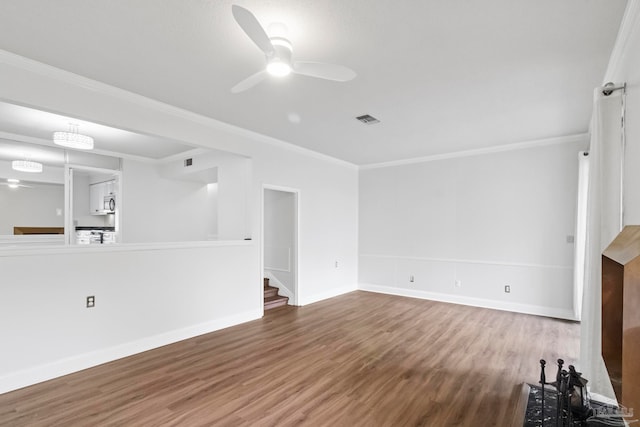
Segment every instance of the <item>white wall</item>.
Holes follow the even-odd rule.
[[[0,235],[13,235],[13,226],[40,227],[64,227],[64,186],[60,184],[50,184],[38,183],[30,184],[32,188],[21,187],[12,189],[4,185],[0,185]]]
[[[123,165],[121,208],[122,216],[122,238],[124,243],[172,242],[185,241],[205,241],[214,232],[217,218],[216,203],[210,199],[216,197],[216,193],[211,191],[205,183],[199,182],[163,178],[157,165],[125,159]]]
[[[251,159],[246,157],[211,149],[195,149],[196,153],[190,153],[177,160],[173,160],[159,165],[160,174],[165,178],[191,181],[210,184],[208,188],[209,199],[207,216],[208,220],[209,238],[227,240],[251,238],[251,201],[249,195],[251,191],[252,163]],[[184,158],[190,158],[193,163],[189,166],[184,166]]]
[[[262,189],[265,184],[300,189],[299,304],[303,305],[357,289],[358,171],[355,166],[182,110],[0,51],[0,99],[69,116],[186,142],[204,147],[226,150],[251,159],[251,172],[247,203],[249,230],[254,241],[246,243],[254,248],[261,248],[261,211]],[[243,261],[229,260],[225,247],[219,253],[205,254],[186,250],[176,258],[171,250],[157,249],[158,258],[145,258],[143,263],[128,256],[113,258],[106,254],[109,248],[75,248],[75,250],[100,250],[88,265],[103,273],[105,265],[122,265],[124,274],[117,276],[125,285],[112,297],[119,301],[112,306],[132,311],[116,326],[109,322],[118,316],[118,310],[111,311],[98,330],[110,340],[114,334],[121,337],[113,341],[92,341],[93,352],[108,354],[110,344],[133,337],[119,335],[127,327],[134,327],[142,341],[146,335],[155,346],[171,340],[166,335],[177,329],[197,328],[198,321],[215,325],[230,318],[241,323],[243,313],[262,312],[262,253],[258,250],[238,254]],[[42,334],[38,327],[47,324],[52,315],[61,313],[80,296],[82,305],[88,284],[86,274],[72,275],[46,273],[46,278],[40,275],[30,277],[31,289],[24,281],[2,280],[2,294],[14,294],[11,315],[21,311],[24,315],[16,320],[3,317],[0,323],[0,338],[12,334],[15,321],[26,322],[19,341],[39,340]],[[122,222],[124,241],[149,241],[166,222],[158,217],[157,205],[180,209],[179,200],[146,193],[152,180],[160,179],[150,166],[126,160],[123,166]],[[64,341],[69,351],[46,354],[38,361],[29,359],[30,346],[11,351],[11,359],[3,370],[6,379],[22,373],[16,370],[38,370],[40,377],[58,372],[59,357],[81,357],[86,330],[81,330]],[[58,272],[61,266],[83,265],[92,252],[73,252],[61,258],[26,255],[18,265],[24,267],[30,262],[43,272]],[[224,309],[202,312],[196,293],[188,282],[193,278],[196,287],[202,287],[210,270],[222,269],[224,278],[237,274],[233,279],[208,281]],[[24,293],[45,288],[48,295],[59,294],[51,304],[44,299],[34,306]],[[136,312],[141,298],[146,301],[151,323],[157,322],[157,326],[146,326],[147,317]],[[67,325],[82,317],[63,315],[59,321]],[[181,212],[175,219],[191,218],[191,212]],[[25,355],[25,362],[19,366],[13,361]],[[147,224],[147,229],[131,228],[135,224]],[[153,292],[162,289],[163,296],[156,299]],[[165,189],[172,190],[175,183],[165,183]],[[232,295],[231,303],[219,296]],[[199,314],[194,317],[188,313],[193,309]]]
[[[263,311],[255,302],[260,296],[257,254],[257,248],[252,242],[212,243],[182,247],[99,247],[84,248],[72,247],[42,250],[29,255],[27,251],[13,255],[0,252],[0,269],[2,273],[0,307],[0,338],[2,345],[0,356],[0,393],[166,344],[260,317]],[[95,308],[86,308],[86,296],[95,296]]]
[[[570,138],[563,142],[531,148],[389,167],[363,170],[360,175],[360,287],[372,290],[568,318],[573,318],[573,244],[567,243],[567,236],[574,236],[578,170],[578,152],[586,148],[586,138]],[[508,284],[512,293],[505,293],[503,287]]]
[[[218,166],[218,223],[217,230],[220,239],[252,239],[250,216],[252,207],[259,206],[250,202],[249,195],[251,187],[252,169],[252,159],[239,158],[227,159]]]
[[[219,236],[218,235],[218,183],[211,183],[207,185],[207,189],[206,212],[210,217],[207,221],[207,240],[217,240]]]
[[[296,235],[295,230],[296,213],[295,202],[296,195],[292,192],[287,192],[269,189],[265,189],[264,196],[264,267],[272,275],[285,287],[287,296],[295,293],[295,239]]]
[[[131,130],[188,142],[194,145],[228,151],[252,159],[251,190],[249,194],[252,238],[259,243],[261,217],[259,209],[263,184],[300,189],[300,203],[300,227],[299,304],[306,304],[357,288],[358,202],[358,169],[353,165],[295,147],[274,139],[266,137],[93,81],[34,63],[5,52],[0,52],[0,99]],[[125,192],[128,184],[122,178]],[[336,259],[340,267],[334,268]],[[130,208],[123,204],[123,211]]]
[[[260,202],[262,195],[262,184],[278,187],[294,188],[299,191],[298,210],[299,208],[298,289],[297,301],[298,305],[304,305],[357,289],[358,183],[358,170],[354,167],[345,166],[339,162],[330,162],[311,156],[302,156],[298,154],[262,145],[260,150],[256,150],[254,158],[254,176],[258,181],[258,185],[254,186],[252,200]],[[260,219],[258,214],[254,219],[253,230],[260,230]],[[337,260],[338,268],[334,267]]]

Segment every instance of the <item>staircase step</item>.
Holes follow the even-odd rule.
[[[269,297],[265,297],[264,302],[264,310],[267,310],[272,309],[278,307],[284,306],[288,304],[288,297],[281,296],[279,295],[274,295],[276,296]]]
[[[269,285],[269,278],[263,278],[264,292],[264,310],[267,310],[288,305],[288,297],[278,295],[279,290],[277,287],[273,287]]]
[[[264,297],[266,298],[274,296],[278,294],[279,289],[275,287],[267,286],[264,289]]]

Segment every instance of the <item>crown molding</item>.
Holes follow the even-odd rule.
[[[394,161],[364,165],[360,166],[360,170],[374,169],[381,168],[407,165],[442,160],[474,156],[502,152],[518,150],[561,144],[569,143],[588,142],[588,133],[535,140],[494,146],[482,148],[435,155]]]
[[[154,111],[165,114],[219,131],[225,132],[257,142],[264,143],[305,156],[351,168],[357,170],[358,166],[356,164],[321,153],[269,136],[233,125],[184,109],[132,92],[67,71],[0,49],[0,64],[4,64],[74,86],[104,95]]]
[[[603,84],[617,79],[618,74],[626,52],[628,43],[634,33],[640,26],[640,0],[628,0],[628,1],[614,45],[604,77]]]

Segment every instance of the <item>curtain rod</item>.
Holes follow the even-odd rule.
[[[607,96],[611,95],[614,91],[620,90],[622,89],[624,93],[625,91],[626,93],[626,83],[623,83],[625,84],[619,86],[615,86],[613,82],[609,82],[604,85],[604,86],[602,91],[603,95]]]

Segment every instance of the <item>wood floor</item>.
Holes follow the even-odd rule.
[[[419,426],[510,426],[522,382],[535,382],[539,374],[539,358],[552,362],[561,356],[569,363],[575,362],[578,352],[579,326],[571,322],[491,310],[358,291],[304,307],[284,307],[269,311],[262,319],[171,345],[13,392],[0,395],[0,426]]]

